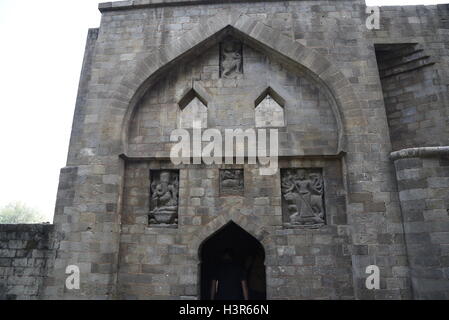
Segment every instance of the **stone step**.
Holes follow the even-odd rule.
[[[386,47],[385,50],[381,51],[378,56],[378,60],[381,61],[379,68],[380,77],[382,79],[417,70],[434,64],[435,62],[431,60],[430,56],[425,54],[424,50],[417,45],[413,43],[408,45]]]
[[[380,78],[382,79],[400,74],[417,70],[426,67],[430,66],[435,64],[436,63],[430,60],[430,56],[424,56],[419,58],[418,58],[395,66],[390,68],[386,69],[380,71]]]

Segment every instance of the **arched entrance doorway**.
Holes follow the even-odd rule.
[[[242,267],[245,273],[248,285],[250,300],[266,300],[266,291],[265,252],[261,243],[255,238],[235,223],[231,221],[206,239],[201,245],[199,251],[199,255],[201,260],[200,269],[200,277],[201,300],[210,300],[212,278],[220,265],[222,253],[227,251],[232,250],[236,263]]]

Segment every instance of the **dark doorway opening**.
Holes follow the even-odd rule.
[[[263,247],[259,241],[235,223],[231,221],[208,238],[200,246],[199,253],[201,261],[200,268],[200,281],[201,291],[200,300],[210,300],[211,296],[211,288],[212,278],[218,267],[221,262],[221,255],[225,250],[230,249],[234,252],[235,261],[244,269],[248,285],[249,297],[250,300],[266,300],[266,291],[265,252]]]

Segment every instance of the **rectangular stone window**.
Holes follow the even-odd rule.
[[[324,188],[323,174],[320,168],[307,169],[303,168],[290,168],[286,169],[281,169],[282,214],[284,226],[290,228],[296,227],[305,228],[319,228],[325,224]]]
[[[178,223],[179,186],[179,170],[167,170],[163,169],[161,170],[150,170],[150,203],[149,224],[150,226],[165,227],[176,227]]]

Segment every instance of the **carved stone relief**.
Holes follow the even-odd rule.
[[[150,206],[149,223],[150,225],[169,226],[176,226],[178,222],[178,203],[179,181],[179,171],[175,170],[152,170],[150,173],[151,184],[150,197]]]
[[[242,169],[224,169],[220,171],[220,194],[225,195],[243,195],[244,189],[244,178]]]
[[[299,227],[316,228],[325,224],[325,211],[323,199],[324,190],[323,177],[320,169],[283,169],[281,172],[281,183],[284,227]]]
[[[243,50],[242,43],[231,38],[229,38],[220,43],[220,77],[225,78],[233,79],[243,74]]]

